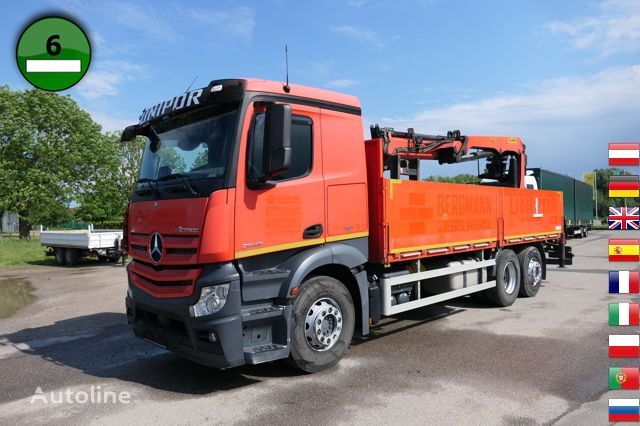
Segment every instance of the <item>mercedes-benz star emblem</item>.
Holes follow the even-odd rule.
[[[161,237],[159,233],[155,233],[151,236],[148,250],[151,258],[154,263],[158,263],[162,257],[162,253],[163,245]]]

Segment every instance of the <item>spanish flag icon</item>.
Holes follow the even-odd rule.
[[[609,239],[609,261],[640,261],[640,239]]]
[[[609,198],[640,197],[640,180],[638,175],[623,175],[621,176],[611,176],[608,184],[609,194]]]

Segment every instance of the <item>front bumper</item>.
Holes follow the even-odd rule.
[[[128,321],[132,326],[136,335],[200,364],[217,368],[226,368],[238,366],[248,363],[259,363],[288,356],[288,349],[290,306],[275,306],[270,301],[243,306],[241,299],[240,276],[235,266],[231,263],[205,265],[202,273],[196,282],[193,294],[188,297],[155,297],[134,285],[129,278],[130,295],[126,296],[126,309]],[[230,283],[227,301],[222,309],[214,315],[200,318],[192,318],[189,313],[189,307],[197,302],[202,287]],[[215,333],[215,338],[211,338],[211,333]]]

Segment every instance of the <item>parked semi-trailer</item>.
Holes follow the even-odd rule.
[[[202,364],[223,368],[287,358],[298,368],[312,373],[336,364],[348,348],[354,332],[365,336],[382,317],[467,295],[497,306],[510,306],[519,296],[532,297],[539,291],[549,256],[570,264],[571,252],[564,244],[562,192],[525,190],[525,146],[518,137],[464,136],[455,131],[443,136],[418,134],[373,126],[371,139],[363,140],[360,104],[355,97],[313,88],[261,80],[213,80],[208,86],[167,99],[143,111],[139,123],[124,130],[123,142],[139,135],[148,137],[138,184],[125,217],[125,245],[133,260],[128,267],[127,318],[136,334]],[[444,164],[480,160],[487,162],[479,186],[418,181],[421,164]]]
[[[565,236],[570,237],[586,238],[592,227],[592,223],[594,218],[594,207],[593,186],[572,177],[540,168],[532,168],[527,171],[535,180],[530,182],[537,187],[532,189],[540,189],[558,191],[563,192],[563,200],[565,220]]]

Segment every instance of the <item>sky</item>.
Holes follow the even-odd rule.
[[[527,145],[528,164],[580,177],[584,171],[607,166],[607,142],[640,140],[640,0],[575,1],[571,0],[470,1],[418,0],[228,1],[150,2],[128,1],[26,1],[5,3],[0,18],[0,82],[18,90],[30,88],[15,64],[15,44],[22,28],[38,15],[59,12],[75,17],[91,37],[93,61],[84,80],[66,92],[110,132],[136,122],[143,108],[185,91],[195,78],[194,88],[207,85],[212,79],[254,77],[284,81],[284,44],[288,44],[290,82],[350,93],[361,100],[365,128],[374,123],[431,134],[459,128],[463,134],[512,135],[521,137]]]

